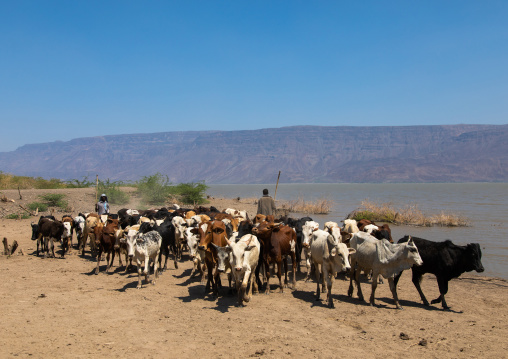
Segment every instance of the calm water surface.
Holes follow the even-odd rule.
[[[416,227],[391,225],[393,237],[395,241],[407,234],[436,241],[451,239],[455,244],[480,243],[483,254],[482,262],[485,268],[484,275],[500,277],[508,279],[508,235],[504,227],[508,218],[508,183],[412,184],[278,184],[276,200],[293,200],[299,198],[310,200],[325,198],[331,199],[334,205],[330,214],[322,216],[311,215],[313,219],[322,224],[329,220],[340,222],[351,212],[361,206],[361,202],[366,199],[378,203],[390,203],[395,207],[404,207],[409,204],[414,204],[425,213],[434,214],[442,211],[468,217],[472,226],[455,228],[441,227]],[[236,198],[260,197],[263,188],[268,188],[272,197],[275,192],[275,185],[209,185],[208,194],[215,197]],[[300,217],[305,214],[298,214],[294,217]]]

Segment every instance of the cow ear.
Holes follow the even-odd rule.
[[[356,251],[354,248],[353,248],[348,248],[349,254],[351,255],[357,252]]]

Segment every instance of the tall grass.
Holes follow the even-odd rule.
[[[311,201],[299,197],[298,199],[294,200],[286,201],[281,203],[281,210],[285,212],[299,213],[314,214],[328,214],[333,206],[334,202],[327,198],[322,198]]]
[[[62,181],[54,178],[47,180],[41,177],[37,177],[17,176],[5,173],[0,171],[0,189],[14,189],[18,188],[23,189],[29,189],[33,188],[38,189],[53,189],[66,188],[66,184]]]
[[[182,183],[174,186],[169,180],[168,176],[158,173],[155,174],[150,176],[146,176],[136,183],[137,189],[137,194],[140,195],[144,203],[154,205],[163,205],[167,202],[189,204],[202,204],[207,202],[205,198],[205,192],[208,187],[203,182],[191,183]]]
[[[470,222],[469,219],[459,215],[442,211],[438,213],[425,213],[418,208],[418,205],[412,204],[397,208],[390,203],[378,203],[365,200],[361,202],[361,207],[348,215],[348,218],[357,220],[366,219],[376,222],[380,222],[391,223],[401,225],[428,226],[446,226],[450,227],[457,226],[469,226]]]

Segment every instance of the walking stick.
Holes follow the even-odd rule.
[[[279,171],[277,180],[275,192],[274,196],[274,200],[275,200],[277,192],[278,185],[280,177],[281,171]]]

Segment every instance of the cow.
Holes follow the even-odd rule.
[[[311,241],[310,248],[313,265],[314,265],[317,285],[316,294],[316,300],[320,300],[320,275],[322,279],[322,289],[323,293],[327,292],[327,301],[330,308],[334,308],[331,291],[335,276],[339,272],[350,270],[349,255],[355,253],[355,250],[351,248],[348,249],[346,245],[335,239],[333,235],[326,231],[318,229],[311,234]],[[326,279],[327,288],[325,291],[324,283]]]
[[[85,222],[85,226],[81,243],[80,244],[79,249],[82,250],[82,256],[85,256],[85,252],[86,242],[90,236],[90,244],[92,255],[96,255],[96,249],[94,233],[94,229],[100,221],[100,216],[95,213],[90,213],[87,217]]]
[[[360,231],[354,235],[350,241],[350,247],[357,251],[351,256],[351,266],[353,270],[350,280],[350,285],[348,291],[348,296],[352,296],[353,292],[353,279],[356,283],[357,287],[357,292],[359,299],[363,301],[363,295],[361,289],[359,277],[361,269],[367,272],[372,271],[372,289],[370,299],[370,305],[375,305],[375,291],[377,286],[379,274],[388,279],[391,292],[397,309],[403,309],[399,303],[394,278],[396,274],[415,265],[420,265],[423,263],[416,246],[412,240],[401,244],[393,244],[386,240],[379,240],[365,232]]]
[[[343,231],[348,233],[353,234],[359,232],[359,227],[358,229],[357,221],[353,219],[346,219],[342,222],[344,223],[343,227]]]
[[[162,238],[160,234],[156,231],[150,231],[146,233],[138,233],[132,237],[127,237],[127,242],[128,256],[136,261],[138,274],[138,283],[136,289],[141,289],[142,285],[141,275],[144,274],[145,278],[145,283],[148,284],[150,275],[149,264],[151,260],[154,264],[154,279],[151,280],[154,285],[158,276],[158,263],[157,259],[159,255]],[[144,269],[142,269],[141,265],[144,260]]]
[[[74,217],[73,220],[73,227],[75,230],[76,234],[76,238],[79,248],[79,246],[82,241],[82,239],[84,231],[86,219],[86,217],[83,213],[79,213],[78,216]]]
[[[62,218],[61,222],[68,227],[68,230],[70,234],[68,237],[62,238],[62,248],[64,252],[64,254],[66,253],[70,253],[72,249],[72,238],[74,231],[74,221],[71,215],[63,215]]]
[[[55,257],[54,248],[54,241],[60,242],[62,238],[66,238],[70,235],[69,231],[69,227],[65,225],[60,221],[41,217],[38,223],[37,248],[37,257],[39,254],[39,244],[44,241],[45,252],[44,256],[45,258],[49,255],[50,249],[53,257]],[[62,252],[62,258],[64,255]]]
[[[218,260],[218,256],[216,246],[223,247],[227,244],[226,240],[227,238],[226,225],[220,220],[216,220],[204,223],[199,226],[200,241],[198,249],[204,251],[205,257],[205,262],[208,273],[207,282],[205,286],[205,293],[208,292],[211,286],[213,298],[218,296],[218,290],[220,283],[220,273],[217,269],[213,274],[213,269],[217,266]],[[211,245],[212,242],[215,245]]]
[[[446,302],[445,297],[448,291],[448,280],[459,277],[462,273],[475,270],[480,273],[485,270],[481,262],[482,253],[478,243],[470,243],[464,246],[456,245],[449,240],[442,242],[436,242],[416,237],[405,236],[398,241],[398,243],[404,243],[411,239],[415,244],[423,261],[422,266],[412,266],[412,281],[418,292],[425,306],[430,305],[422,291],[420,285],[423,274],[428,273],[434,274],[437,280],[440,294],[439,297],[431,301],[431,304],[442,303],[443,310],[450,309]],[[397,284],[402,272],[395,277],[395,284]]]
[[[262,261],[264,265],[266,273],[266,289],[265,294],[269,294],[270,290],[269,281],[271,276],[270,269],[270,264],[277,265],[277,275],[279,279],[279,291],[283,294],[283,287],[281,279],[281,267],[284,262],[284,271],[285,277],[284,284],[286,287],[288,283],[287,274],[287,255],[291,256],[292,262],[292,288],[296,290],[296,257],[295,253],[296,243],[296,232],[290,227],[281,223],[263,222],[257,227],[253,228],[253,234],[257,236],[262,243]]]
[[[95,275],[99,273],[99,267],[103,251],[107,254],[106,259],[107,266],[106,269],[106,273],[108,272],[113,263],[115,255],[116,233],[119,226],[118,219],[111,219],[110,217],[104,227],[100,229],[100,234],[99,231],[100,225],[95,226],[96,236],[96,243],[98,248],[97,255],[97,266],[95,271]],[[111,255],[111,261],[109,260]]]
[[[203,252],[198,249],[200,239],[199,234],[199,228],[187,228],[185,232],[185,236],[189,250],[189,254],[190,258],[193,263],[193,268],[190,275],[191,279],[197,270],[201,275],[201,283],[204,284],[205,275],[204,266],[204,259]]]
[[[120,265],[122,265],[121,260],[121,254],[124,253],[125,255],[125,259],[126,263],[125,272],[128,272],[132,265],[132,257],[129,257],[128,252],[128,244],[127,246],[128,241],[133,241],[133,239],[137,235],[139,231],[140,225],[134,225],[120,230],[123,232],[120,237],[117,233],[117,238],[119,238],[119,246],[117,251],[119,257]]]
[[[302,244],[303,248],[303,252],[305,256],[305,261],[307,270],[305,279],[306,283],[310,278],[311,270],[311,254],[310,245],[311,237],[313,232],[319,230],[319,223],[312,221],[307,221],[302,227],[302,232],[303,242]]]
[[[301,255],[303,248],[303,234],[302,232],[304,224],[309,221],[313,221],[311,217],[303,217],[296,220],[291,219],[287,219],[285,223],[291,227],[295,230],[297,239],[296,244],[295,253],[297,264],[297,271],[301,274]]]
[[[187,223],[185,219],[180,216],[176,216],[172,218],[171,222],[174,227],[175,235],[176,255],[178,259],[181,259],[181,257],[183,249],[183,243],[185,240],[184,233],[185,235],[185,230],[187,227]]]
[[[253,274],[258,264],[261,247],[257,237],[251,234],[246,234],[240,238],[237,242],[227,240],[229,251],[232,257],[231,261],[232,271],[235,278],[236,288],[238,297],[238,306],[244,306],[243,302],[250,302],[252,291],[257,292],[257,284]],[[250,282],[250,288],[248,286]]]

